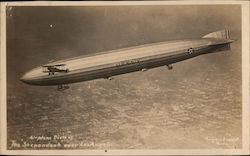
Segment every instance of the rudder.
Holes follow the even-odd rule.
[[[224,39],[230,39],[230,34],[229,30],[222,30],[214,32],[213,32],[206,35],[201,38],[209,38]]]

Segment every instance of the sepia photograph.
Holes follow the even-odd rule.
[[[172,5],[118,5],[41,5],[5,5],[6,23],[6,150],[10,151],[51,150],[69,151],[73,150],[101,150],[104,154],[114,150],[210,150],[239,150],[243,149],[243,81],[242,59],[243,54],[242,41],[242,5],[238,4]]]

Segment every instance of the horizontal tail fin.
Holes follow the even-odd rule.
[[[213,32],[206,35],[201,38],[209,38],[224,39],[230,39],[230,34],[229,30],[222,30],[214,32]]]

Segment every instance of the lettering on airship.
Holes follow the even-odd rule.
[[[134,59],[130,60],[122,61],[116,64],[116,66],[121,66],[131,64],[139,63],[141,61],[138,59]]]

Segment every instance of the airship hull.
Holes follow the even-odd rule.
[[[228,29],[214,32],[208,34],[199,39],[183,40],[171,41],[149,44],[115,50],[105,52],[87,56],[86,55],[79,57],[56,61],[33,69],[24,74],[20,80],[28,84],[35,85],[58,85],[59,87],[66,84],[103,78],[109,78],[116,75],[139,71],[166,65],[168,66],[174,63],[205,54],[222,51],[230,49],[230,45],[233,41],[230,38]]]
[[[204,54],[225,50],[229,49],[229,41],[219,42],[213,42],[213,40],[203,40],[188,41],[189,44],[186,44],[186,46],[181,45],[183,41],[176,41],[175,44],[178,48],[178,42],[182,48],[170,50],[166,48],[166,53],[162,52],[160,54],[156,54],[158,50],[153,48],[154,44],[144,47],[151,48],[150,55],[137,57],[132,59],[128,59],[124,56],[120,56],[119,58],[125,58],[118,61],[113,62],[109,62],[99,65],[97,64],[89,66],[84,66],[71,60],[75,59],[65,60],[54,63],[56,64],[61,63],[66,65],[65,68],[69,68],[69,72],[57,73],[54,75],[49,75],[46,73],[42,73],[42,67],[39,67],[30,71],[31,75],[26,83],[34,85],[57,85],[73,83],[77,82],[103,78],[108,78],[117,75],[133,72],[140,71],[144,69],[149,69],[166,65],[168,65],[191,58]],[[79,62],[84,61],[86,57],[75,58]],[[32,73],[40,73],[40,75],[32,77]],[[136,47],[132,48],[133,52],[137,50],[135,49],[142,50]],[[168,47],[168,43],[163,43],[165,47]],[[69,67],[75,67],[74,71]],[[97,60],[100,58],[95,56]],[[197,45],[196,43],[203,43]],[[192,51],[189,51],[191,47]]]

